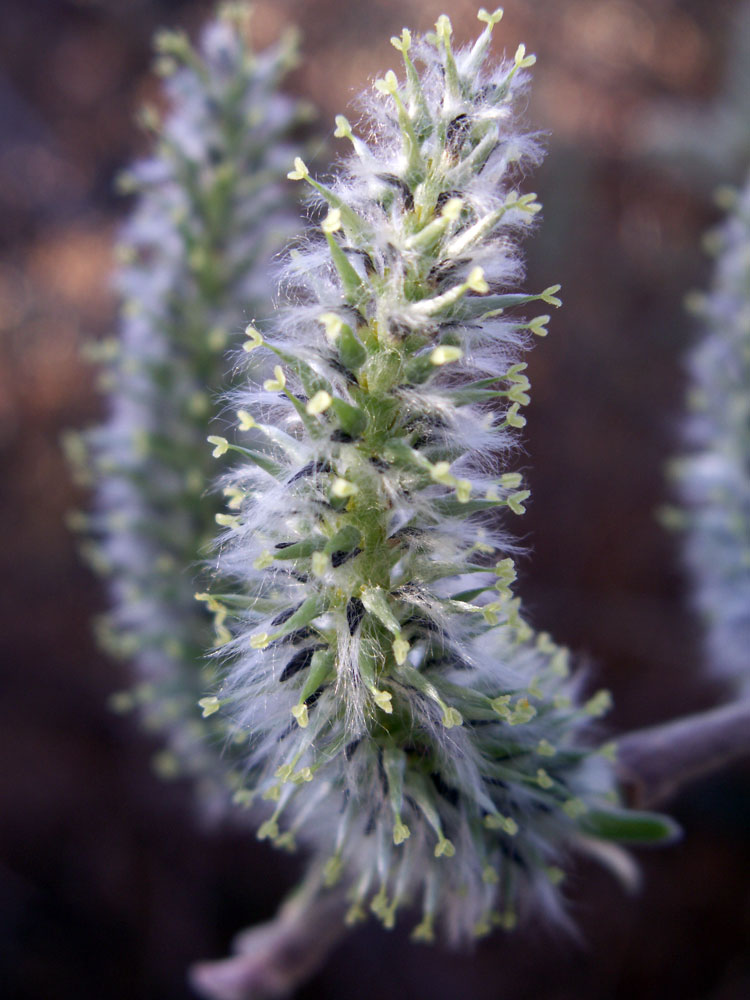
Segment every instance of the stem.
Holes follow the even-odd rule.
[[[349,930],[344,921],[346,903],[342,894],[332,891],[315,896],[320,884],[317,876],[314,881],[309,879],[280,908],[276,916],[268,922],[241,932],[234,941],[235,956],[223,960],[198,963],[190,969],[190,983],[197,993],[209,1000],[279,1000],[288,996],[323,965],[330,953]]]
[[[618,740],[618,767],[621,784],[629,791],[635,806],[648,807],[666,802],[693,781],[721,770],[735,762],[750,756],[750,698],[628,734]]]

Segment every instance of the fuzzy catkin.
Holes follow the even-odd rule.
[[[537,912],[560,916],[559,862],[584,836],[658,839],[666,828],[615,809],[614,780],[607,754],[591,749],[584,730],[610,706],[607,691],[580,704],[565,650],[527,624],[513,591],[515,545],[499,514],[522,515],[529,494],[512,464],[530,386],[521,359],[534,334],[545,336],[548,316],[520,319],[514,308],[536,302],[557,306],[556,285],[537,295],[513,292],[523,272],[517,244],[540,208],[533,195],[517,190],[526,170],[541,158],[538,143],[516,121],[532,58],[521,45],[513,58],[493,66],[488,58],[492,30],[502,13],[481,11],[485,27],[474,45],[454,53],[448,17],[439,18],[435,33],[413,43],[408,31],[391,41],[404,57],[405,80],[391,72],[376,82],[365,140],[339,115],[336,134],[352,141],[353,153],[328,185],[316,181],[299,157],[289,177],[307,182],[327,216],[292,256],[284,283],[287,304],[267,333],[249,326],[247,349],[272,356],[275,372],[261,384],[251,380],[234,395],[244,444],[216,443],[238,454],[230,485],[242,497],[221,538],[218,565],[238,613],[221,688],[202,702],[206,714],[223,714],[245,747],[244,779],[234,801],[266,811],[258,835],[286,848],[303,841],[321,872],[321,891],[344,879],[352,903],[346,920],[357,921],[370,909],[390,928],[400,907],[422,905],[414,937],[431,941],[438,925],[454,943],[516,922],[520,902],[537,903]]]
[[[723,191],[724,199],[730,209],[727,220],[709,237],[708,244],[717,257],[712,288],[706,296],[691,296],[690,302],[700,318],[704,333],[689,357],[689,414],[686,434],[691,450],[674,466],[684,506],[685,556],[693,587],[694,602],[704,622],[707,666],[716,676],[726,679],[742,695],[750,696],[750,179],[741,192]]]
[[[218,418],[230,375],[230,348],[240,346],[242,328],[268,294],[270,259],[298,225],[282,182],[290,154],[286,138],[300,117],[300,107],[277,92],[279,81],[295,59],[292,36],[258,54],[250,48],[246,7],[228,4],[208,23],[195,49],[181,32],[157,34],[158,69],[164,75],[169,111],[162,124],[151,110],[143,116],[156,135],[152,157],[135,165],[124,179],[126,189],[138,193],[134,209],[122,231],[115,284],[122,301],[118,337],[97,347],[110,409],[107,422],[85,435],[84,444],[96,484],[95,511],[83,522],[93,563],[109,578],[112,609],[98,629],[107,649],[133,663],[139,683],[112,699],[118,710],[137,706],[147,727],[165,736],[167,748],[154,759],[164,776],[187,772],[199,777],[208,803],[226,797],[226,782],[214,776],[230,767],[230,756],[221,754],[223,727],[201,725],[196,702],[213,672],[203,659],[206,649],[228,637],[221,613],[210,598],[195,602],[196,580],[224,500],[208,490],[215,466],[205,447],[206,429]]]

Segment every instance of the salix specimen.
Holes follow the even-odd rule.
[[[407,30],[391,41],[404,57],[405,80],[391,72],[376,82],[367,141],[339,115],[336,135],[350,139],[354,152],[329,185],[314,179],[299,157],[289,177],[306,182],[327,213],[319,229],[294,254],[287,275],[287,303],[268,335],[249,326],[247,348],[271,353],[274,375],[235,394],[243,445],[212,440],[218,453],[230,447],[240,456],[230,484],[240,499],[221,539],[220,573],[239,582],[227,591],[235,608],[243,601],[221,688],[201,702],[205,712],[223,714],[246,745],[245,780],[234,801],[271,803],[257,835],[289,848],[299,839],[314,849],[313,875],[323,887],[346,880],[354,922],[369,908],[390,928],[400,906],[421,902],[423,914],[413,936],[430,941],[438,923],[453,942],[515,924],[520,896],[559,916],[558,882],[566,849],[593,838],[659,839],[672,831],[661,819],[617,810],[608,756],[584,742],[586,725],[610,706],[607,691],[578,704],[565,650],[528,625],[512,592],[515,546],[497,519],[506,510],[522,515],[529,492],[510,463],[530,389],[521,355],[534,334],[544,336],[549,316],[521,319],[514,308],[538,302],[557,307],[557,285],[535,295],[514,292],[522,271],[516,244],[540,208],[533,194],[520,194],[516,184],[540,155],[538,144],[517,123],[517,106],[534,59],[520,46],[512,60],[489,65],[491,32],[503,13],[481,11],[484,29],[473,46],[454,53],[449,18],[440,16],[435,33],[415,43]]]
[[[109,419],[82,439],[96,485],[95,511],[83,521],[95,565],[109,578],[113,608],[99,630],[108,649],[134,663],[139,683],[112,699],[118,709],[138,705],[146,725],[166,735],[167,748],[155,761],[165,775],[181,770],[199,775],[207,791],[226,788],[212,774],[229,763],[221,754],[221,732],[205,732],[194,705],[208,681],[204,653],[214,642],[228,638],[222,613],[207,596],[202,606],[193,599],[200,567],[224,500],[208,490],[215,467],[205,448],[206,428],[219,416],[232,362],[229,350],[241,346],[243,326],[267,296],[270,260],[297,224],[283,182],[290,153],[285,141],[302,114],[298,105],[278,93],[278,82],[295,60],[293,36],[258,54],[250,48],[246,5],[228,3],[206,27],[196,49],[183,33],[161,32],[156,36],[157,67],[164,77],[169,110],[162,124],[153,110],[143,116],[155,137],[155,152],[125,175],[126,189],[138,193],[134,209],[122,232],[115,283],[122,301],[118,336],[97,346],[110,408]]]
[[[716,675],[729,680],[744,697],[750,695],[750,179],[741,192],[724,189],[721,198],[730,211],[725,223],[709,235],[708,244],[717,259],[712,288],[707,295],[692,295],[688,302],[700,318],[705,333],[690,354],[687,435],[690,451],[674,465],[684,506],[680,517],[685,529],[685,554],[692,581],[694,602],[705,622],[705,641],[708,666]]]

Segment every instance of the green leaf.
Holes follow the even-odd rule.
[[[324,613],[328,608],[328,602],[325,595],[318,595],[316,594],[306,599],[293,615],[286,620],[277,634],[281,636],[289,633],[295,630],[306,626],[317,617]]]
[[[521,305],[525,305],[540,300],[542,295],[529,295],[510,293],[504,294],[463,297],[454,307],[454,315],[462,320],[479,319],[491,313],[498,313]]]
[[[329,188],[320,182],[307,175],[304,179],[324,197],[330,208],[339,210],[341,214],[341,222],[347,237],[358,247],[372,245],[372,235],[371,228],[365,220],[359,217],[353,209]]]
[[[400,624],[392,609],[386,592],[379,586],[363,588],[360,594],[360,598],[366,610],[376,617],[385,627],[395,635],[399,634]]]
[[[349,404],[338,398],[334,397],[331,404],[342,430],[351,437],[355,438],[361,435],[368,423],[367,414],[362,410]]]
[[[334,666],[334,655],[331,651],[318,650],[313,656],[310,666],[307,672],[304,685],[300,693],[299,702],[303,703],[309,698],[328,680],[329,676],[333,676]]]
[[[436,370],[436,366],[431,362],[429,354],[424,354],[411,359],[405,366],[404,371],[405,381],[410,384],[423,384]]]
[[[348,552],[353,550],[359,546],[362,540],[361,531],[352,525],[344,525],[329,541],[325,547],[325,551],[329,553],[338,552]]]
[[[622,809],[590,810],[579,819],[578,826],[583,832],[602,839],[632,844],[658,844],[671,842],[681,837],[681,828],[671,819],[662,814]]]
[[[244,446],[229,444],[227,450],[241,454],[275,478],[279,479],[285,472],[284,468],[280,465],[261,453]]]
[[[508,390],[500,390],[484,388],[473,389],[469,388],[463,388],[459,389],[451,389],[449,395],[455,406],[461,406],[475,404],[490,401],[494,399],[508,397],[510,394]]]
[[[274,553],[275,560],[288,560],[309,557],[313,552],[321,550],[326,546],[326,538],[319,536],[300,541],[287,546]]]
[[[326,232],[325,236],[328,243],[332,259],[341,280],[345,297],[348,303],[357,308],[362,307],[368,296],[368,289],[351,263],[332,233]]]
[[[328,380],[319,374],[306,362],[301,358],[272,345],[266,345],[281,359],[288,368],[296,374],[302,384],[306,394],[310,397],[314,396],[317,391],[324,390],[331,393],[332,387]]]
[[[477,512],[492,509],[505,504],[505,501],[499,500],[481,499],[479,498],[471,500],[465,503],[460,502],[452,496],[446,496],[435,499],[432,503],[435,510],[440,514],[446,516],[460,516],[464,517]]]
[[[341,362],[349,371],[357,371],[364,363],[367,359],[367,352],[351,329],[348,325],[343,325],[337,341],[339,356]]]
[[[462,591],[451,596],[451,600],[467,603],[471,603],[481,594],[493,589],[495,585],[494,583],[481,587]]]

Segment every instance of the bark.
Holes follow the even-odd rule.
[[[750,698],[628,734],[618,739],[618,769],[621,783],[630,795],[632,805],[643,807],[657,806],[665,803],[691,782],[717,772],[734,763],[750,756]]]

